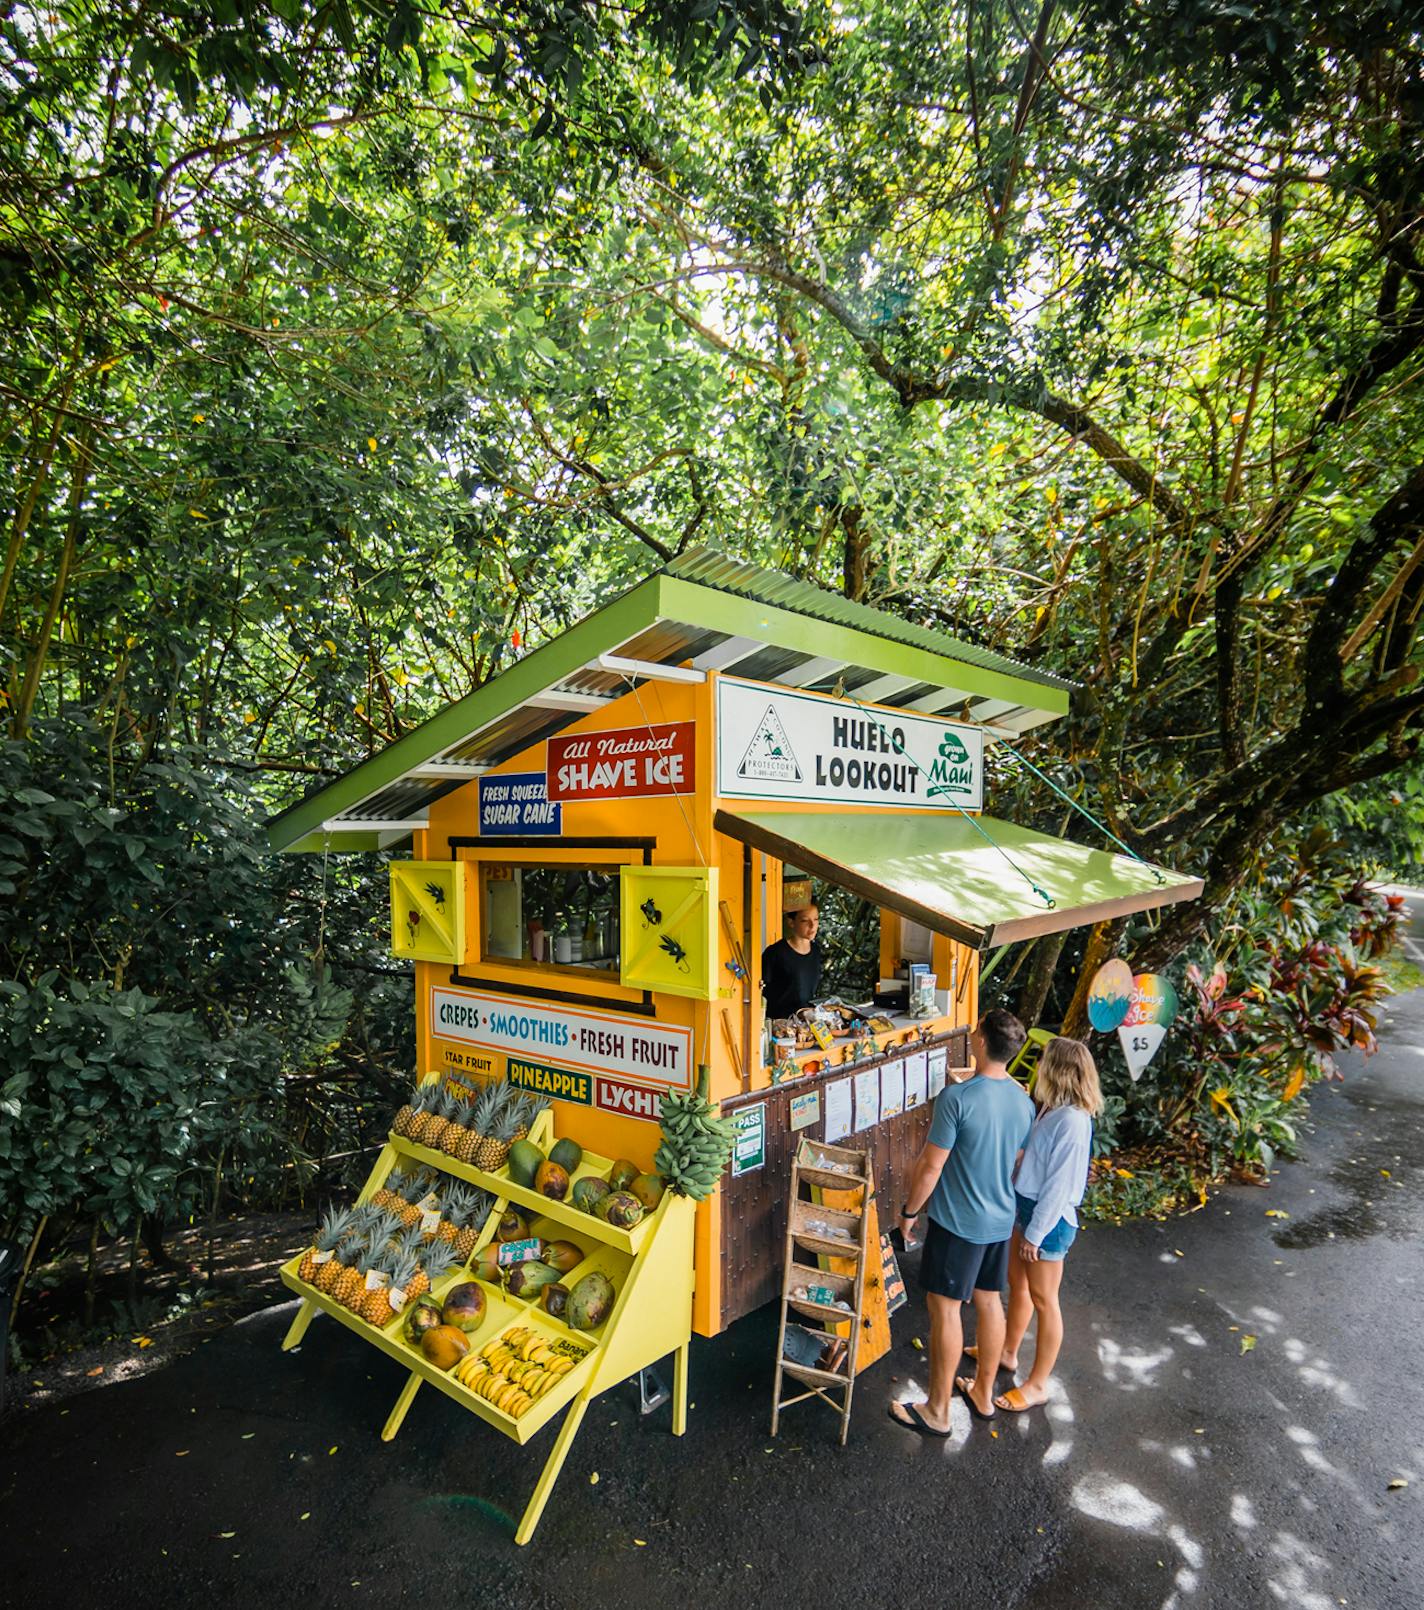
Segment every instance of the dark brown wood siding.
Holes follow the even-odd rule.
[[[790,1127],[791,1097],[841,1079],[858,1070],[842,1067],[726,1101],[721,1109],[726,1116],[748,1106],[765,1102],[765,1167],[737,1177],[725,1174],[722,1187],[721,1327],[779,1296],[786,1225],[791,1156],[802,1136],[820,1140],[824,1134],[824,1094],[820,1119],[809,1128],[793,1133]],[[925,1104],[847,1138],[840,1144],[871,1148],[881,1228],[887,1230],[902,1198],[904,1181],[927,1135],[932,1103]],[[958,1030],[924,1043],[930,1047],[948,1046],[949,1067],[964,1067],[968,1061],[968,1030]]]

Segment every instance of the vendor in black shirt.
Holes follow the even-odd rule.
[[[824,966],[824,953],[817,936],[819,921],[818,906],[811,904],[787,915],[787,937],[768,946],[762,953],[761,965],[767,1017],[772,1020],[786,1018],[813,1002],[819,990]]]

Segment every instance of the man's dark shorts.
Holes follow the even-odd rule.
[[[919,1281],[922,1290],[968,1303],[976,1290],[1001,1292],[1007,1283],[1009,1240],[983,1245],[966,1241],[930,1218],[920,1260]]]

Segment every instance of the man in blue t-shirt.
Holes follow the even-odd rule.
[[[891,1419],[930,1437],[949,1435],[951,1394],[958,1389],[977,1418],[992,1419],[994,1383],[1006,1331],[1001,1292],[1006,1282],[1008,1251],[1015,1220],[1013,1169],[1028,1139],[1035,1115],[1032,1101],[1007,1070],[1027,1038],[1020,1020],[1003,1009],[985,1013],[970,1038],[975,1074],[962,1084],[947,1084],[937,1099],[928,1138],[911,1172],[899,1227],[908,1242],[919,1214],[928,1207],[929,1225],[921,1255],[920,1283],[926,1294],[931,1326],[929,1396],[922,1403],[892,1403]],[[973,1300],[977,1319],[977,1359],[974,1377],[954,1376],[963,1351],[961,1304]]]

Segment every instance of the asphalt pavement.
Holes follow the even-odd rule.
[[[935,1444],[893,1427],[885,1408],[923,1387],[925,1315],[917,1297],[894,1319],[895,1351],[859,1379],[849,1447],[836,1446],[836,1418],[816,1402],[788,1410],[776,1441],[768,1433],[775,1312],[766,1309],[694,1348],[689,1434],[673,1439],[666,1407],[643,1420],[626,1386],[593,1405],[532,1545],[517,1549],[511,1534],[552,1440],[550,1428],[519,1450],[431,1390],[419,1395],[394,1443],[377,1435],[403,1380],[397,1365],[321,1317],[293,1355],[278,1351],[293,1304],[254,1315],[165,1370],[10,1418],[0,1430],[0,1604],[33,1604],[56,1595],[69,1610],[171,1605],[518,1606],[520,1610],[584,1610],[589,1604],[964,1607],[1190,1610],[1260,1606],[1410,1610],[1424,1606],[1424,1319],[1420,1303],[1424,1199],[1424,990],[1393,1002],[1375,1059],[1348,1059],[1346,1081],[1316,1090],[1301,1162],[1284,1166],[1270,1190],[1230,1186],[1197,1212],[1169,1223],[1087,1228],[1069,1260],[1063,1295],[1068,1336],[1048,1409],[974,1426],[959,1403],[953,1439]]]

